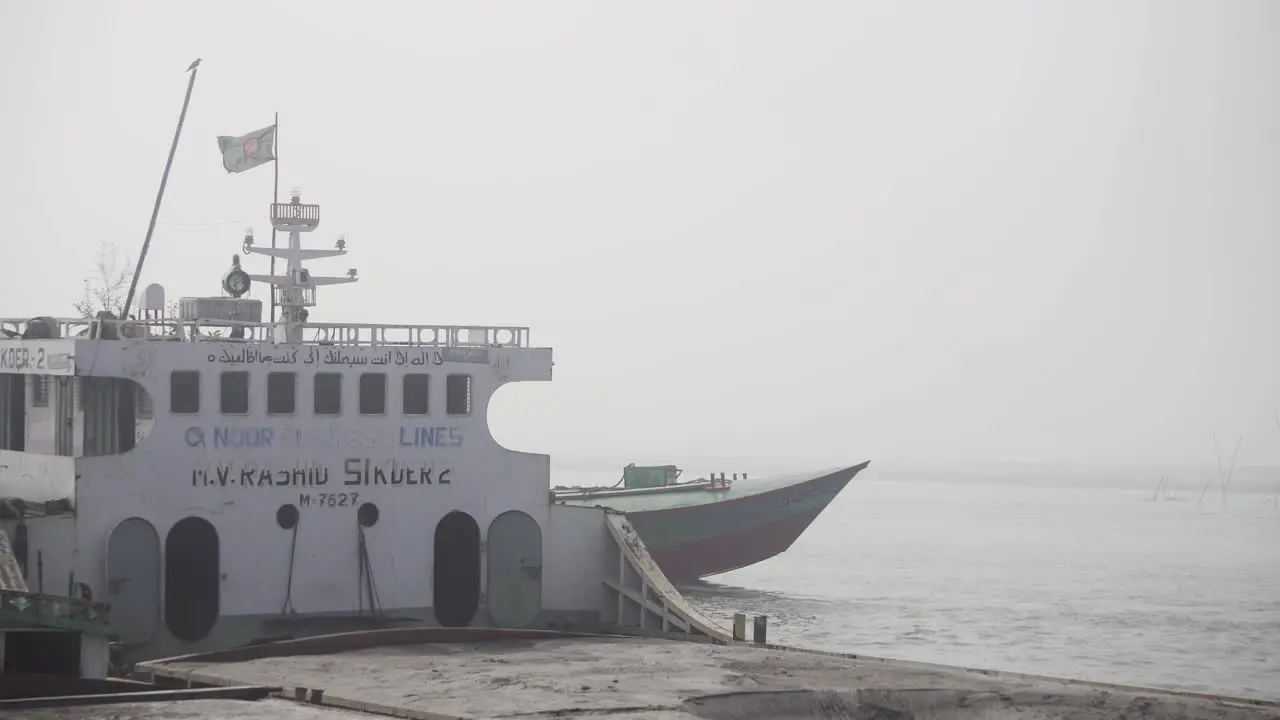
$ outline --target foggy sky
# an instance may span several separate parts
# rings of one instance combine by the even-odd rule
[[[104,239],[137,258],[193,58],[204,58],[142,284],[161,281],[170,296],[214,294],[247,225],[267,238],[272,167],[227,176],[214,138],[259,129],[280,112],[281,189],[322,205],[323,225],[309,240],[324,248],[345,232],[350,255],[313,264],[321,275],[359,268],[360,284],[322,291],[313,321],[531,325],[535,344],[556,348],[555,381],[504,388],[490,420],[499,439],[513,449],[648,462],[698,455],[775,458],[806,467],[845,461],[1213,462],[1213,431],[1227,454],[1242,434],[1241,464],[1280,464],[1277,288],[1280,248],[1280,2],[605,2],[473,3],[68,2],[0,0],[0,227],[4,316],[68,315]]]

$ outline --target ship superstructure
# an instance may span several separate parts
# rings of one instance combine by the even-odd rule
[[[137,319],[0,319],[0,498],[11,511],[0,517],[0,529],[24,539],[18,557],[31,591],[69,588],[110,605],[109,633],[131,660],[377,625],[409,624],[598,630],[605,627],[722,637],[724,633],[686,606],[664,578],[623,516],[596,509],[552,504],[548,456],[506,450],[493,439],[486,420],[490,397],[504,383],[551,380],[552,350],[531,346],[529,328],[312,322],[318,286],[355,282],[355,270],[342,277],[314,277],[305,262],[345,254],[344,241],[331,250],[304,249],[300,238],[320,225],[320,208],[295,197],[270,207],[273,227],[289,236],[287,248],[259,249],[247,233],[241,253],[273,255],[287,263],[284,275],[252,275],[234,258],[217,297],[181,298],[178,318],[167,316],[162,287],[147,287]],[[262,301],[249,297],[253,284],[269,286],[282,313],[274,322],[262,320]]]

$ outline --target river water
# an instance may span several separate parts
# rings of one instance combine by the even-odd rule
[[[1171,481],[1161,500],[1153,502],[1155,483],[1107,482],[1105,474],[1019,478],[1017,474],[877,471],[875,464],[849,486],[787,552],[771,560],[681,589],[699,608],[728,625],[733,611],[769,615],[770,642],[920,661],[1280,699],[1280,503],[1268,479],[1223,497],[1216,488],[1203,495],[1200,480]]]

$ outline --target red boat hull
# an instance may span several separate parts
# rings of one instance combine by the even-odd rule
[[[654,559],[672,582],[690,581],[748,566],[770,558],[788,549],[837,495],[868,463],[858,465],[782,488],[708,504],[651,511],[629,512],[628,516]]]

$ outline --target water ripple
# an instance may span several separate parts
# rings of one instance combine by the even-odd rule
[[[1135,493],[1095,487],[1049,491],[1010,484],[989,486],[959,483],[871,482],[840,498],[788,552],[772,560],[684,589],[689,598],[711,616],[728,622],[735,611],[770,616],[770,641],[928,661],[1280,699],[1280,522],[1273,507],[1242,503],[1225,506],[1142,502]]]

